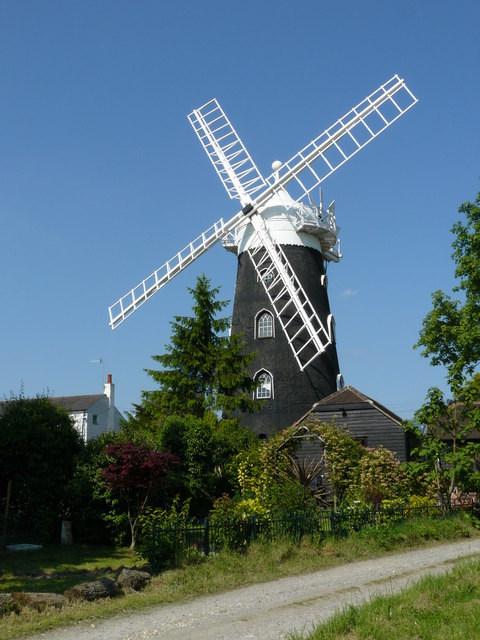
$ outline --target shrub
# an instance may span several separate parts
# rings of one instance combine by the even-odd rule
[[[405,494],[405,481],[400,463],[396,458],[393,452],[381,446],[367,450],[367,455],[363,456],[359,463],[359,491],[362,498],[367,502],[377,505],[381,504],[385,499],[392,499],[400,497]]]
[[[253,519],[258,515],[262,516],[267,516],[267,511],[262,505],[258,498],[245,498],[234,502],[229,496],[225,495],[215,501],[214,506],[210,514],[210,522],[213,532],[212,542],[215,549],[245,549],[252,537],[252,529]]]
[[[181,564],[182,560],[195,554],[188,550],[187,555],[186,530],[189,520],[188,516],[190,504],[188,499],[181,505],[178,496],[168,509],[146,507],[139,520],[140,524],[140,539],[137,549],[137,553],[148,562],[154,572],[163,569],[177,567]]]

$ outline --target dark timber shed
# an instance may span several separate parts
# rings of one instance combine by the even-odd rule
[[[341,428],[346,428],[357,439],[367,447],[373,447],[381,445],[395,453],[400,462],[406,462],[409,457],[409,439],[402,427],[402,419],[384,406],[351,386],[348,386],[329,395],[315,404],[312,408],[297,424],[301,424],[310,419],[325,423],[334,423]]]

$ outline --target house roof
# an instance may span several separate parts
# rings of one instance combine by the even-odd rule
[[[355,409],[359,410],[372,408],[376,409],[401,426],[403,420],[398,415],[394,413],[377,401],[362,393],[352,386],[347,386],[342,389],[333,393],[314,404],[311,410],[297,422],[300,423],[312,414],[324,413],[334,411],[341,411],[347,406],[351,409]]]
[[[102,399],[106,398],[105,394],[95,394],[91,395],[81,395],[73,396],[53,397],[49,399],[54,405],[70,412],[85,411],[98,401]]]
[[[75,396],[53,397],[47,399],[58,407],[70,412],[85,411],[101,399],[106,398],[106,395],[102,394],[96,394],[94,395],[83,395]],[[10,401],[6,400],[4,401],[0,401],[0,418],[4,413],[6,404]],[[32,398],[27,400],[33,400]]]
[[[468,424],[467,420],[464,416],[462,419],[462,412],[466,406],[460,401],[453,401],[450,406],[453,416],[458,421],[461,426],[464,426]],[[480,441],[480,431],[476,429],[471,429],[466,437],[466,440],[473,441]],[[445,432],[440,429],[438,435],[443,441],[452,441],[453,439],[452,435]],[[480,402],[474,402],[473,404],[477,409],[480,408]],[[440,418],[439,423],[446,423],[446,418]],[[435,433],[434,428],[431,432]]]

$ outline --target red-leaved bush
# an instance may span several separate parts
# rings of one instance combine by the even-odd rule
[[[172,467],[178,463],[179,459],[169,452],[153,450],[135,444],[131,442],[111,444],[104,450],[109,463],[101,470],[101,476],[107,488],[120,500],[126,503],[128,520],[131,531],[131,548],[135,548],[138,521],[146,506],[151,490],[160,486]]]

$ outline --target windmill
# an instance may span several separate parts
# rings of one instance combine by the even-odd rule
[[[188,118],[230,198],[239,200],[242,208],[227,221],[219,220],[109,308],[111,329],[115,329],[155,293],[207,250],[221,240],[226,249],[239,256],[232,322],[232,333],[243,333],[247,350],[257,353],[251,373],[257,382],[256,395],[262,406],[260,412],[243,418],[242,422],[264,437],[288,425],[304,414],[314,403],[342,386],[335,342],[335,323],[329,307],[327,289],[326,264],[340,261],[341,255],[334,201],[324,209],[321,192],[318,206],[313,199],[313,193],[325,179],[411,108],[418,100],[396,74],[286,162],[275,161],[272,166],[273,174],[264,179],[217,100],[213,99],[191,113]]]

